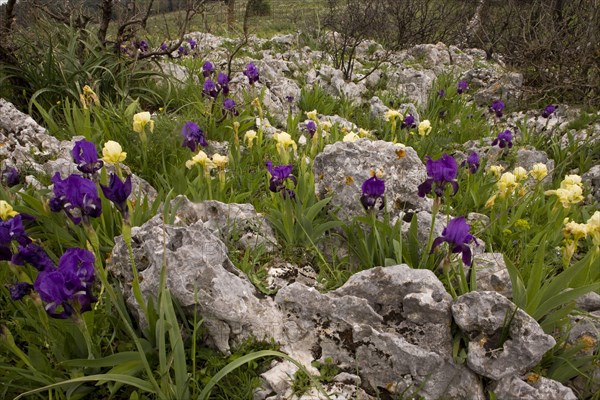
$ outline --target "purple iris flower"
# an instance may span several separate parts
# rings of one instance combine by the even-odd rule
[[[408,128],[406,129],[416,128],[416,125],[414,116],[412,114],[408,114],[404,119],[401,125],[401,128]]]
[[[184,56],[189,54],[189,53],[188,49],[184,46],[180,46],[178,49],[178,52],[180,56]]]
[[[294,96],[288,95],[289,96],[285,96],[285,98],[288,103],[292,103],[294,100]]]
[[[259,80],[259,73],[258,69],[255,65],[255,64],[251,62],[247,65],[245,71],[242,73],[249,78],[249,82],[252,85]]]
[[[239,113],[236,108],[236,104],[233,99],[229,98],[226,98],[223,103],[223,114],[230,113],[235,116],[239,115]]]
[[[128,212],[127,199],[132,191],[131,174],[123,182],[116,174],[112,173],[109,180],[109,185],[107,186],[100,184],[101,189],[105,197],[113,203],[117,209],[122,215],[124,219],[128,220]]]
[[[382,209],[385,203],[384,199],[385,185],[384,180],[378,179],[375,175],[368,179],[363,182],[362,187],[362,195],[360,199],[361,203],[366,210],[371,210],[377,207],[380,211]]]
[[[21,299],[32,291],[33,287],[34,286],[26,282],[19,282],[9,287],[9,292],[12,300],[16,301]]]
[[[23,218],[21,214],[19,214],[5,221],[0,219],[0,260],[11,260],[12,256],[11,243],[13,240],[22,246],[24,246],[31,243],[31,239],[27,236],[23,223]]]
[[[312,138],[317,130],[317,126],[315,122],[311,120],[310,120],[306,122],[305,126],[311,138]]]
[[[135,44],[138,49],[142,52],[146,52],[149,50],[149,46],[146,40],[140,40]]]
[[[441,98],[445,97],[445,90],[442,89],[438,91],[438,97],[443,97]]]
[[[195,152],[198,144],[204,147],[208,146],[204,133],[196,123],[190,121],[185,123],[183,127],[181,132],[184,138],[183,146],[189,148],[193,152]]]
[[[54,198],[50,200],[49,204],[51,211],[56,212],[64,210],[71,220],[76,224],[89,217],[97,217],[101,215],[102,209],[100,200],[95,183],[90,180],[74,174],[62,180],[58,171],[52,178],[54,186]]]
[[[473,174],[476,173],[479,167],[480,163],[480,158],[477,152],[473,151],[467,158],[466,160],[462,162],[461,166],[468,166],[469,170],[469,172]]]
[[[542,117],[547,118],[549,118],[556,110],[557,108],[558,107],[551,104],[547,106],[546,106],[543,111],[542,113]]]
[[[76,142],[71,153],[74,160],[77,165],[78,170],[86,174],[92,174],[102,168],[103,164],[104,164],[102,160],[98,159],[97,151],[94,143],[83,139]]]
[[[215,69],[214,65],[209,61],[207,61],[203,64],[202,68],[203,72],[203,76],[206,78],[210,76],[214,73]]]
[[[229,85],[228,87],[229,81],[229,77],[225,74],[221,72],[219,72],[217,76],[217,79],[218,89],[222,91],[225,96],[229,93]]]
[[[7,166],[2,170],[1,175],[1,179],[4,184],[9,187],[15,186],[19,183],[20,179],[19,173],[17,169],[13,167],[9,166]]]
[[[468,88],[468,82],[465,80],[460,80],[457,85],[457,93],[460,94],[464,93]]]
[[[509,147],[507,148],[512,148],[513,145],[512,140],[512,133],[509,129],[499,133],[497,137],[493,140],[491,145],[494,146],[498,144],[500,148]]]
[[[490,112],[494,112],[496,116],[496,117],[501,118],[503,115],[503,110],[505,109],[505,105],[503,101],[498,99],[493,101],[491,106],[490,107]]]
[[[435,248],[445,242],[449,244],[452,253],[462,253],[462,260],[465,265],[470,266],[472,265],[472,257],[471,250],[467,244],[473,241],[477,244],[477,242],[474,236],[470,234],[470,225],[466,223],[465,218],[461,216],[450,220],[442,232],[442,236],[435,239],[432,245],[431,253]]]
[[[38,271],[51,270],[57,267],[43,248],[33,243],[30,243],[24,246],[19,246],[17,253],[12,256],[11,262],[16,265],[23,265],[27,263],[35,267]]]
[[[418,196],[423,197],[430,193],[433,189],[436,196],[443,197],[447,183],[451,185],[453,189],[453,194],[456,194],[458,188],[458,184],[455,180],[457,176],[458,168],[456,161],[453,157],[444,153],[440,160],[434,160],[427,156],[426,166],[427,174],[429,178],[418,187]]]
[[[191,49],[194,50],[197,46],[197,42],[193,39],[189,38],[191,39],[188,39],[188,43]]]
[[[207,78],[204,82],[202,94],[204,95],[216,98],[218,94],[218,91],[215,84],[213,80]]]
[[[160,50],[162,51],[166,51],[169,47],[165,42],[162,42],[160,46]]]
[[[58,269],[45,270],[39,273],[33,288],[39,293],[40,297],[46,304],[45,308],[49,315],[55,318],[66,318],[73,314],[74,310],[73,304],[78,303],[80,312],[90,311],[92,303],[96,301],[91,291],[95,276],[94,264],[95,260],[93,253],[87,250],[76,248],[67,250],[59,260]]]
[[[274,167],[270,160],[266,162],[266,166],[271,176],[269,184],[269,189],[273,192],[283,192],[284,197],[295,198],[295,194],[291,189],[286,188],[285,184],[288,179],[296,186],[297,182],[296,178],[291,174],[292,170],[292,165],[280,165]]]

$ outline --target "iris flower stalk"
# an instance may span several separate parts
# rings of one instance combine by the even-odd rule
[[[251,102],[252,106],[256,108],[258,113],[260,123],[258,127],[257,125],[258,130],[257,143],[260,146],[262,146],[263,136],[263,127],[264,123],[263,118],[263,111],[260,100],[258,97]]]

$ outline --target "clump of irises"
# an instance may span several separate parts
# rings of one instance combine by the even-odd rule
[[[461,166],[465,167],[466,166],[471,174],[472,174],[476,173],[479,168],[480,164],[480,158],[477,152],[473,151],[472,151],[470,155],[461,164]]]
[[[474,241],[477,243],[476,239],[470,232],[470,225],[466,222],[463,216],[451,219],[442,232],[442,235],[434,240],[431,249],[431,253],[433,253],[435,249],[443,243],[448,243],[450,249],[450,253],[461,253],[463,263],[468,266],[472,266],[472,254],[468,244]]]
[[[497,118],[501,118],[503,115],[503,111],[505,108],[505,103],[501,100],[498,99],[493,101],[489,109],[490,111],[491,112],[495,114]]]
[[[510,130],[506,130],[499,133],[496,138],[492,141],[491,145],[493,146],[497,145],[501,148],[509,147],[507,148],[511,149],[513,145],[512,140],[512,133]]]
[[[294,199],[297,196],[293,189],[295,188],[297,184],[297,180],[294,175],[292,175],[292,164],[274,166],[270,160],[266,162],[266,167],[270,175],[269,186],[269,191],[276,193],[281,193],[284,198]],[[288,188],[290,182],[293,185],[292,189]]]
[[[362,190],[362,194],[360,198],[361,203],[365,209],[365,210],[369,211],[377,209],[380,210],[384,207],[385,203],[384,195],[385,189],[385,182],[381,179],[379,179],[375,173],[370,178],[364,181],[361,188]]]
[[[251,62],[247,65],[245,70],[244,70],[243,74],[248,78],[250,85],[252,85],[257,82],[258,82],[259,78],[259,73],[258,69],[255,64]]]
[[[443,197],[447,185],[450,185],[453,189],[453,194],[456,194],[458,188],[458,184],[456,180],[458,168],[455,158],[444,153],[440,159],[434,161],[431,157],[427,156],[426,167],[428,178],[427,180],[418,186],[418,196],[423,197],[432,192],[439,198]]]

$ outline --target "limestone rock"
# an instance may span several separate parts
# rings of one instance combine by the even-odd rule
[[[535,320],[503,296],[495,292],[471,292],[458,297],[452,305],[452,311],[455,321],[459,327],[469,338],[467,365],[478,374],[495,380],[499,380],[510,375],[525,373],[542,359],[543,355],[555,345],[556,341],[550,335],[546,335]]]
[[[514,375],[509,375],[503,378],[494,384],[492,388],[498,400],[513,400],[517,399],[522,400],[577,400],[577,398],[571,389],[566,387],[558,382],[550,379],[531,374],[524,379]]]
[[[409,147],[405,147],[405,155],[398,151],[402,148],[389,142],[361,139],[354,142],[339,142],[325,147],[324,151],[315,158],[313,165],[313,170],[315,178],[315,191],[320,198],[330,195],[333,197],[329,206],[335,209],[339,207],[338,217],[343,220],[350,221],[352,217],[364,213],[360,198],[362,194],[361,187],[362,183],[370,177],[371,170],[381,168],[384,172],[386,209],[390,212],[391,218],[399,217],[402,211],[422,209],[429,210],[431,206],[426,199],[418,197],[417,188],[427,177],[425,167],[414,150]]]
[[[280,339],[282,315],[274,308],[271,298],[262,298],[245,275],[234,266],[228,258],[225,244],[204,227],[204,222],[200,220],[187,226],[165,225],[159,213],[140,227],[133,227],[132,232],[133,257],[140,277],[140,288],[144,299],[155,299],[159,292],[161,268],[166,264],[167,272],[167,285],[173,298],[177,300],[186,313],[198,312],[204,319],[210,340],[222,353],[229,353],[230,344],[251,336],[259,340]],[[142,324],[146,322],[133,295],[130,285],[132,280],[131,263],[126,245],[121,237],[117,237],[108,270],[120,280],[126,302],[135,313]]]
[[[508,298],[512,298],[512,284],[509,273],[501,253],[482,253],[474,256],[474,263],[477,269],[476,273],[477,289],[480,291],[494,291],[499,293]]]
[[[266,251],[274,251],[277,247],[277,240],[271,227],[265,218],[256,212],[252,204],[223,203],[212,199],[198,203],[193,203],[184,196],[177,196],[171,203],[171,208],[176,210],[176,214],[184,224],[192,225],[198,222],[231,247],[238,247],[243,250],[261,248]]]

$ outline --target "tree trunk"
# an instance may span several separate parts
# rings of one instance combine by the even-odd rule
[[[229,29],[233,29],[234,28],[235,18],[235,0],[226,0],[227,8],[227,24]]]
[[[16,0],[8,0],[6,5],[4,18],[1,33],[3,38],[8,38],[12,29],[13,24],[15,19],[14,7],[16,3]]]
[[[112,0],[102,0],[101,8],[102,14],[99,29],[97,35],[99,41],[104,44],[106,40],[106,36],[109,25],[112,18]]]

